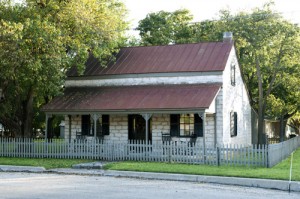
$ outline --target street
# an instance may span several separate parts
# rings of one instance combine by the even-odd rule
[[[234,186],[230,186],[211,184],[206,184],[186,182],[170,181],[147,180],[128,178],[124,178],[93,176],[68,175],[48,174],[20,173],[12,173],[0,172],[0,199],[7,199],[78,199],[76,198],[85,199],[85,198],[92,199],[96,198],[107,199],[116,199],[120,198],[125,199],[146,199],[191,198],[203,198],[208,199],[212,198],[233,199],[237,198],[250,199],[270,198],[275,199],[290,199],[300,199],[300,193],[291,193],[280,191]]]

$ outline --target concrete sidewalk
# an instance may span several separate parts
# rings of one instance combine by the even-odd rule
[[[196,175],[174,174],[162,173],[142,172],[122,171],[104,170],[102,169],[103,165],[101,162],[95,162],[86,164],[74,165],[74,168],[66,169],[53,169],[47,170],[41,167],[14,166],[8,166],[0,165],[0,171],[5,172],[22,172],[45,173],[70,174],[77,175],[97,175],[101,176],[122,177],[157,180],[163,180],[182,181],[204,183],[212,183],[228,185],[234,185],[260,188],[281,190],[285,191],[289,191],[300,192],[300,182],[296,181],[289,183],[289,181],[277,180],[262,179],[248,178],[228,177],[212,176]]]

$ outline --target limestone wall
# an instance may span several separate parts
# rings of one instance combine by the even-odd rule
[[[104,136],[104,140],[123,141],[128,141],[128,115],[110,115],[110,134]],[[170,134],[170,114],[153,114],[151,118],[151,125],[152,141],[162,141],[162,134]],[[206,115],[206,128],[205,137],[207,146],[214,146],[215,140],[215,123],[214,125],[215,118],[214,114]],[[76,132],[81,132],[81,117],[79,114],[78,116],[72,115],[71,135],[71,139],[76,139]],[[69,139],[69,120],[68,116],[65,116],[65,139]],[[189,141],[191,138],[181,137],[173,137],[172,140],[175,141]],[[203,139],[200,137],[197,138],[197,143],[201,145],[203,144]]]
[[[222,110],[222,113],[218,113],[223,115],[222,130],[223,132],[222,137],[222,141],[219,143],[230,144],[243,144],[247,145],[251,144],[251,108],[246,88],[243,82],[241,74],[240,68],[236,59],[234,48],[230,54],[228,63],[223,73],[223,78],[222,101],[218,101],[220,108],[219,106],[219,110]],[[230,112],[237,112],[237,136],[230,136]],[[235,63],[235,85],[231,85],[231,65]],[[219,128],[219,120],[217,123]]]

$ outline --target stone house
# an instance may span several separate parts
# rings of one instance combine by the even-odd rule
[[[64,95],[55,98],[42,108],[46,113],[47,120],[53,115],[64,115],[66,124],[64,135],[66,139],[86,138],[91,139],[98,138],[106,140],[123,141],[134,140],[161,141],[165,139],[175,141],[194,141],[198,144],[213,147],[219,144],[251,144],[251,109],[247,91],[242,79],[240,69],[231,35],[225,34],[224,41],[160,46],[134,47],[122,48],[116,56],[116,61],[110,63],[105,67],[100,66],[99,61],[91,56],[86,63],[86,69],[83,75],[79,76],[75,68],[70,70],[65,85]]]

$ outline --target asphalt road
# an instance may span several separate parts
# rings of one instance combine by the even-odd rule
[[[259,199],[263,198],[282,199],[300,199],[300,193],[290,193],[281,191],[256,188],[249,188],[245,187],[195,183],[188,182],[168,181],[148,180],[124,178],[93,176],[65,175],[53,174],[15,173],[0,172],[0,198],[3,199],[74,199],[93,199],[97,198],[106,199],[160,199],[173,199],[202,198],[209,199],[214,198],[227,199]]]

